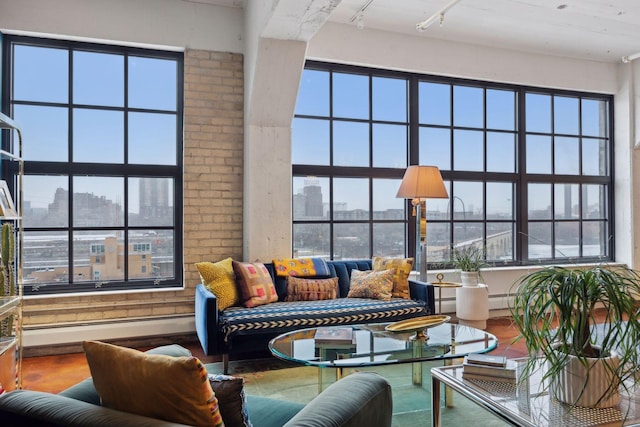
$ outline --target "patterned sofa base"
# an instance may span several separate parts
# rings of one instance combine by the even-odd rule
[[[279,334],[294,330],[322,326],[391,322],[434,313],[434,296],[432,284],[409,280],[410,299],[394,298],[390,301],[385,301],[360,298],[345,298],[348,292],[351,269],[371,270],[371,260],[358,261],[329,261],[333,276],[339,277],[340,298],[331,300],[283,302],[286,290],[277,277],[273,275],[276,288],[282,301],[251,308],[239,307],[230,307],[221,312],[217,308],[216,297],[202,284],[197,285],[195,298],[196,330],[203,349],[207,355],[222,354],[224,371],[226,372],[230,353],[241,353],[267,350],[268,342]],[[272,272],[272,265],[266,264],[267,268]]]

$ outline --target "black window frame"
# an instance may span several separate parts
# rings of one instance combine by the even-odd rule
[[[310,60],[305,63],[305,69],[336,73],[350,73],[370,76],[370,80],[375,77],[386,77],[408,79],[408,112],[409,130],[407,151],[408,155],[407,165],[419,164],[419,133],[424,124],[420,124],[418,116],[419,82],[444,83],[452,86],[472,86],[487,89],[506,90],[515,92],[515,172],[486,172],[487,137],[486,113],[482,130],[485,135],[483,145],[485,171],[467,171],[441,170],[442,176],[449,188],[457,182],[472,181],[483,183],[485,207],[487,202],[486,187],[487,182],[513,182],[513,259],[501,261],[492,260],[490,264],[496,267],[505,266],[600,262],[615,260],[615,252],[614,135],[614,110],[613,95],[607,94],[474,80],[349,65]],[[597,100],[606,102],[606,135],[597,138],[606,140],[607,173],[603,175],[582,175],[582,171],[577,175],[545,174],[528,174],[526,170],[526,93]],[[528,225],[536,220],[528,218],[527,205],[527,185],[535,182],[555,184],[600,184],[607,188],[604,219],[606,236],[605,255],[595,256],[557,256],[555,246],[556,239],[555,226],[552,226],[551,258],[528,259]],[[325,165],[293,164],[292,169],[293,179],[307,177],[330,178],[354,177],[370,179],[381,178],[401,179],[405,169],[394,168],[356,167]],[[415,256],[416,225],[411,215],[410,200],[405,206],[405,239],[406,256]],[[292,233],[297,224],[329,224],[329,254],[334,257],[333,226],[337,223],[330,214],[327,219],[305,220],[292,219]],[[294,114],[294,118],[321,119],[331,122],[337,119],[332,112],[332,91],[330,82],[329,89],[330,112],[328,116]],[[428,218],[428,224],[449,223],[450,242],[454,242],[453,225],[457,222],[452,212],[447,219]],[[372,208],[368,220],[358,221],[369,224],[369,255],[374,256],[372,240],[374,218]],[[429,269],[450,268],[453,264],[429,261]],[[581,216],[579,250],[582,255],[583,246],[582,225],[589,220]],[[485,208],[483,223],[485,244],[487,217]],[[370,124],[376,121],[370,115],[368,120],[361,120]],[[557,134],[552,130],[550,134],[552,139],[563,134]],[[451,123],[449,127],[452,133],[457,127]],[[552,217],[553,224],[564,221]],[[580,129],[579,139],[587,138]],[[370,184],[369,200],[371,201],[373,189]],[[333,194],[329,194],[331,211]],[[371,84],[368,97],[371,101]],[[334,147],[330,141],[330,151]]]
[[[126,101],[124,107],[108,107],[89,105],[92,109],[122,111],[125,116],[124,149],[125,156],[122,163],[82,163],[69,160],[56,162],[24,160],[24,175],[59,175],[68,178],[69,195],[73,193],[73,177],[116,177],[124,179],[124,199],[122,203],[125,214],[123,226],[87,227],[73,225],[73,201],[69,199],[68,220],[67,227],[24,227],[24,232],[37,231],[67,232],[68,236],[68,253],[69,283],[41,283],[24,285],[24,295],[36,295],[176,288],[183,288],[183,255],[183,169],[184,67],[184,53],[180,51],[158,50],[137,47],[3,34],[2,40],[2,110],[11,117],[14,105],[53,105],[65,107],[71,116],[74,108],[85,105],[72,102],[73,74],[71,65],[68,72],[69,86],[69,95],[66,103],[56,103],[14,100],[12,89],[13,69],[13,48],[14,44],[69,50],[69,63],[72,64],[73,51],[93,52],[119,55],[125,57],[131,56],[176,61],[176,107],[174,112],[176,116],[176,165],[166,165],[128,164],[128,136],[126,118],[128,112],[161,112],[167,110],[129,107]],[[74,265],[72,232],[94,229],[122,231],[124,280],[96,280],[73,282]],[[142,226],[130,225],[127,213],[128,197],[128,178],[167,178],[173,180],[173,224],[169,226]],[[173,277],[142,278],[129,278],[129,258],[135,252],[128,238],[130,231],[151,229],[173,231]],[[4,161],[1,176],[11,184],[17,173],[17,167]],[[4,133],[2,141],[3,148],[11,147],[10,135]],[[68,128],[69,153],[71,153],[73,128],[70,124]],[[125,86],[128,79],[125,71]],[[30,142],[25,140],[25,146]]]

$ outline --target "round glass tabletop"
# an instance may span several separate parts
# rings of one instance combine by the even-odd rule
[[[415,331],[394,332],[385,329],[390,323],[379,323],[375,324],[349,325],[303,329],[285,333],[271,340],[269,348],[273,355],[281,359],[302,365],[322,367],[354,367],[416,362],[420,362],[432,360],[460,358],[470,353],[484,353],[497,348],[498,339],[492,334],[476,328],[450,323],[445,323],[425,330],[427,339],[415,339]]]

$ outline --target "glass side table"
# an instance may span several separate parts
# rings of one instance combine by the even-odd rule
[[[479,406],[486,409],[497,417],[514,426],[537,427],[575,427],[640,425],[640,395],[636,394],[630,395],[622,393],[621,403],[615,407],[598,409],[592,408],[572,407],[559,401],[551,396],[541,380],[545,364],[544,360],[540,358],[540,367],[524,381],[515,383],[469,379],[462,378],[463,366],[457,365],[431,368],[432,386],[432,427],[440,427],[441,415],[440,401],[441,385],[452,389]],[[521,366],[526,359],[516,359],[516,369]]]

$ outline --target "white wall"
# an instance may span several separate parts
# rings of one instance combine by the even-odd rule
[[[242,53],[244,48],[243,36],[244,28],[243,11],[238,8],[222,7],[187,1],[163,0],[111,0],[107,1],[83,0],[1,0],[0,5],[0,30],[11,34],[17,30],[24,32],[33,32],[96,41],[142,45],[164,46],[183,49],[188,48],[225,52]]]

